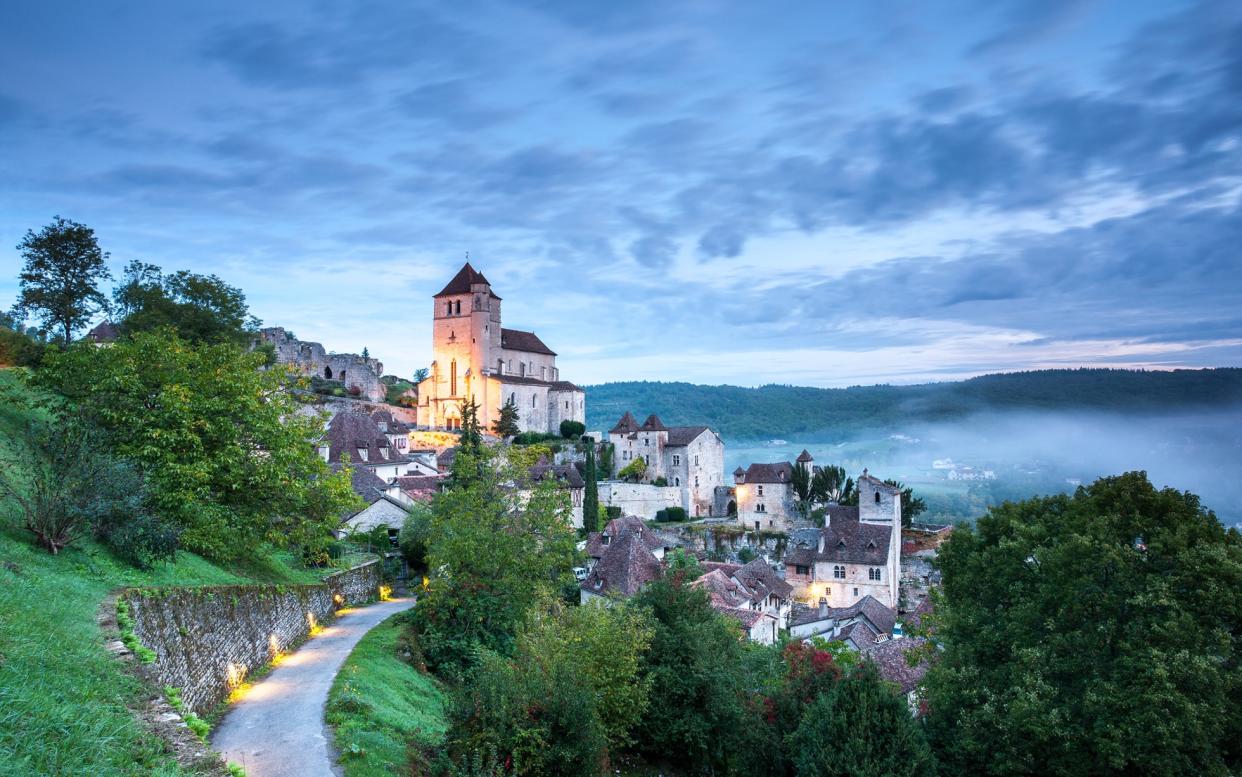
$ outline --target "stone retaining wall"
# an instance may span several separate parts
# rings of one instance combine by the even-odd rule
[[[148,667],[158,683],[182,689],[182,701],[197,714],[204,715],[228,696],[253,671],[267,664],[276,654],[305,639],[316,628],[330,623],[337,608],[374,600],[380,581],[380,562],[373,561],[328,577],[324,583],[308,585],[249,585],[126,589],[118,597],[128,603],[138,641],[156,653],[156,661]]]

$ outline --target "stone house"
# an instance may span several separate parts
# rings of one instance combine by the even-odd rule
[[[713,608],[739,622],[740,626],[751,640],[765,644],[775,644],[781,629],[787,628],[792,601],[792,587],[779,578],[763,559],[756,559],[744,565],[714,563],[710,562],[703,564],[706,573],[692,583],[692,587],[703,589],[708,593]]]
[[[614,597],[629,597],[635,595],[647,584],[661,577],[663,573],[663,564],[656,558],[639,532],[623,532],[614,540],[610,540],[598,560],[580,585],[580,603],[597,602],[606,602]]]
[[[624,535],[633,534],[639,537],[645,546],[658,561],[663,562],[666,552],[677,545],[675,541],[648,527],[643,520],[631,515],[610,520],[601,532],[593,532],[588,535],[584,548],[587,559],[587,571],[593,570],[611,546],[617,542]]]
[[[489,430],[508,401],[518,408],[520,430],[558,434],[562,420],[585,421],[585,393],[572,383],[561,379],[555,353],[533,332],[502,328],[501,301],[484,275],[467,263],[433,299],[433,358],[429,377],[418,385],[417,423],[422,428],[459,429],[464,408],[473,400],[479,405],[479,422]]]
[[[351,489],[362,499],[363,505],[360,509],[342,515],[339,526],[335,533],[338,538],[357,532],[366,532],[378,526],[388,526],[390,538],[395,540],[407,514],[407,508],[412,502],[397,483],[383,481],[371,469],[362,467],[351,467]],[[339,461],[330,465],[334,472],[339,472],[345,465]]]
[[[104,321],[92,328],[84,337],[84,341],[90,342],[98,346],[108,345],[116,341],[120,335],[119,329],[110,321]]]
[[[271,343],[275,350],[277,363],[290,365],[303,375],[339,382],[348,390],[352,392],[356,390],[359,397],[378,402],[385,400],[387,388],[382,382],[383,364],[375,359],[354,354],[328,353],[321,343],[297,340],[282,327],[271,327],[260,330],[259,341]]]
[[[715,490],[724,484],[724,444],[719,435],[706,426],[666,426],[652,413],[641,425],[628,410],[608,433],[608,442],[614,446],[614,475],[640,457],[647,466],[645,479],[650,483],[662,478],[668,485],[681,490],[683,506],[691,516],[710,516],[715,514]]]
[[[791,636],[805,640],[817,637],[832,641],[842,641],[856,650],[860,650],[880,641],[889,639],[897,630],[897,612],[868,595],[848,607],[830,607],[825,599],[819,600],[818,605],[810,607],[800,606],[793,611],[789,620]]]
[[[348,411],[339,413],[330,420],[325,437],[319,445],[319,453],[329,464],[338,465],[347,460],[356,469],[367,470],[385,483],[392,484],[398,477],[414,474],[426,474],[425,468],[399,452],[388,434],[384,433],[377,422],[369,415],[359,412]]]
[[[793,465],[787,461],[768,464],[754,463],[744,470],[739,467],[734,473],[737,522],[746,529],[789,532],[797,515],[792,481]]]
[[[859,499],[858,506],[830,506],[815,546],[800,545],[789,550],[785,558],[786,580],[795,587],[799,599],[812,602],[824,599],[830,607],[848,607],[869,595],[889,608],[897,609],[900,599],[901,504],[899,490],[870,475],[865,469],[857,484]]]

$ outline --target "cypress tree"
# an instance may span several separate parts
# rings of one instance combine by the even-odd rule
[[[585,472],[586,485],[583,500],[583,527],[588,532],[594,532],[599,531],[598,486],[597,482],[598,478],[595,455],[595,443],[592,439],[587,446]]]

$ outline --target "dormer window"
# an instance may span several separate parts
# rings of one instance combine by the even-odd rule
[[[602,544],[606,546],[610,544],[610,536],[606,534],[601,535]]]
[[[842,539],[840,539],[837,544],[837,548],[839,549],[843,549],[847,546],[846,545],[845,541]]]
[[[877,546],[875,541],[874,540],[870,540],[867,544],[867,548],[870,549],[875,549]]]
[[[366,447],[359,447],[356,449],[359,460],[364,462],[368,461],[368,456],[369,452]]]

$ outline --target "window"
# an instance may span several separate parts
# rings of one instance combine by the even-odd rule
[[[869,579],[875,581],[881,580],[881,568],[869,568]]]
[[[856,598],[859,594],[859,589],[855,587],[853,590],[853,594]]]
[[[568,411],[570,408],[570,404],[567,400],[564,404],[565,404],[565,409]]]
[[[497,366],[497,374],[503,374],[504,370],[504,360],[499,358]]]
[[[763,485],[758,485],[757,488],[757,493],[760,497],[764,495]]]
[[[648,446],[649,448],[650,440],[648,437],[644,437],[643,442],[644,442],[644,446]]]
[[[880,504],[881,500],[881,496],[879,492],[877,491],[874,495],[874,501],[876,504]]]
[[[672,462],[673,466],[680,466],[680,455],[673,455]]]
[[[760,521],[756,520],[755,522],[754,520],[754,527],[755,531],[759,531],[761,527],[760,525]]]
[[[833,579],[845,579],[845,567],[842,565],[835,565],[833,568]]]
[[[804,576],[809,574],[809,570],[808,566],[800,565],[795,565],[795,574],[798,575]]]
[[[756,505],[756,512],[766,512],[766,506],[763,502]]]
[[[601,535],[602,545],[610,545],[610,536],[606,534]]]
[[[540,370],[541,379],[547,380],[546,379],[546,367],[541,367]]]
[[[694,464],[696,467],[699,466],[699,456],[695,454],[694,459]]]
[[[694,484],[696,488],[699,486],[699,476],[696,475],[694,479]]]
[[[450,390],[450,396],[457,396],[457,365],[455,360],[451,360]]]
[[[674,479],[674,485],[679,487],[680,485],[680,479],[679,477]]]
[[[519,363],[519,375],[524,377],[526,373],[526,363]]]
[[[537,396],[533,395],[532,394],[531,401],[531,407],[534,408],[537,406]]]

